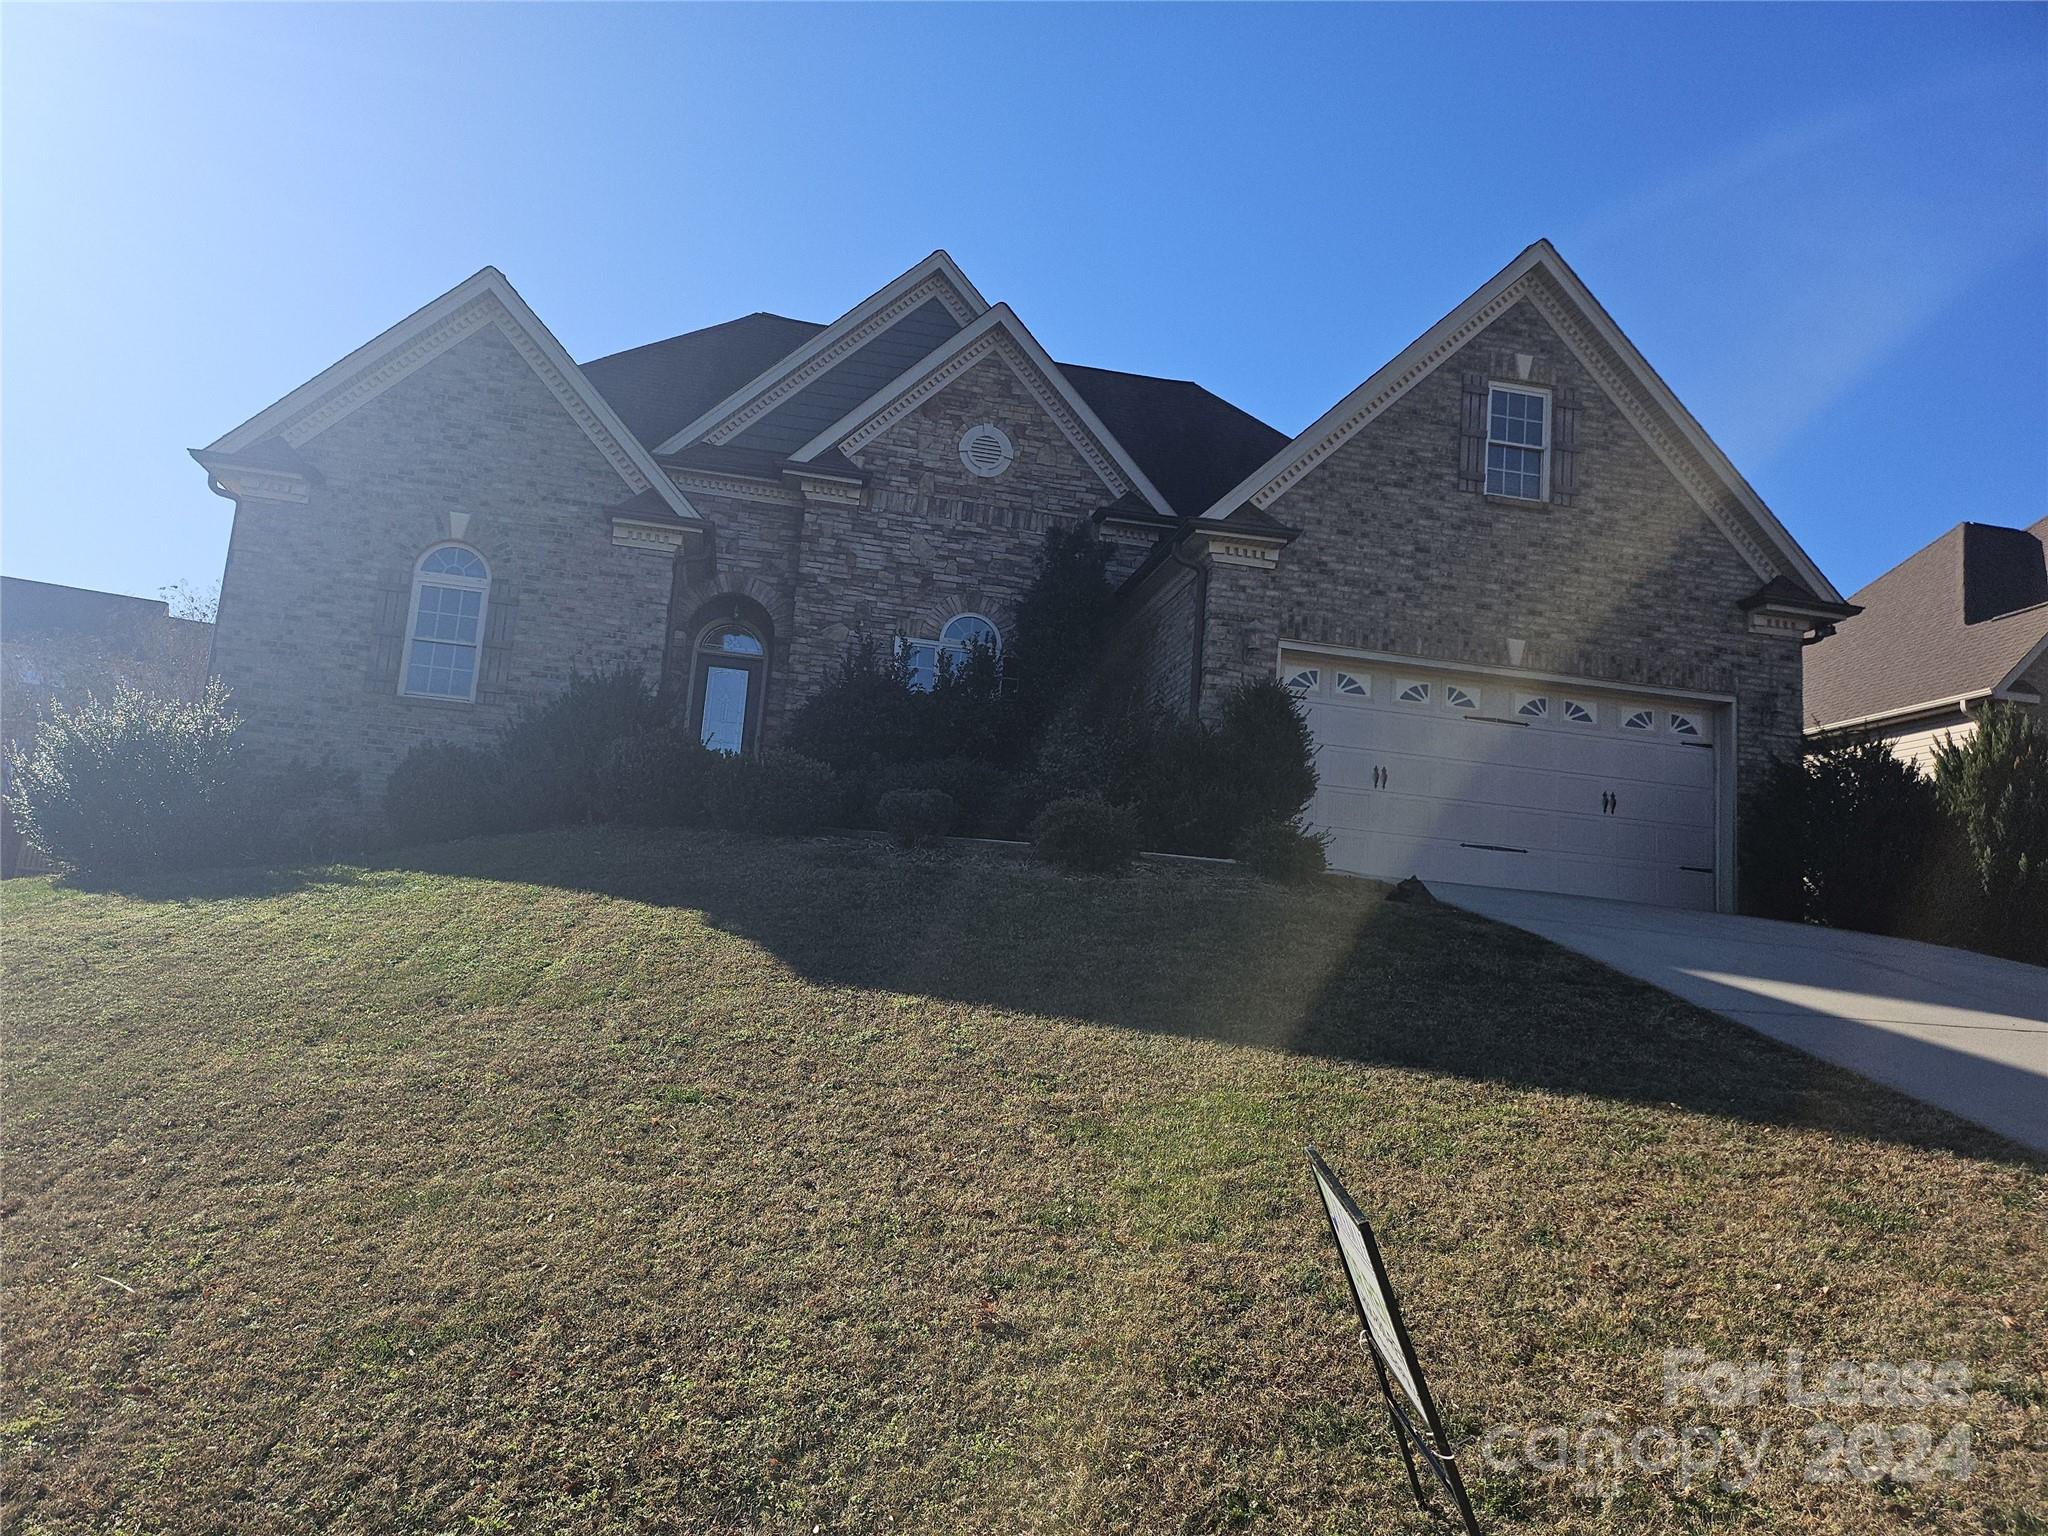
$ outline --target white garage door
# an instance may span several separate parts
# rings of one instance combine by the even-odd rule
[[[1616,692],[1286,653],[1281,677],[1301,697],[1316,739],[1320,786],[1310,811],[1311,824],[1331,834],[1330,859],[1335,868],[1384,879],[1407,877],[1559,892],[1703,909],[1715,907],[1718,794],[1714,707]]]

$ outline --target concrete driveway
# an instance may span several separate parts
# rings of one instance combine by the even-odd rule
[[[1913,1095],[2043,1152],[2048,1152],[2048,970],[1940,946],[1762,919],[1657,908],[1595,899],[1447,884],[1429,886],[1439,899],[1534,933],[1797,1048]]]

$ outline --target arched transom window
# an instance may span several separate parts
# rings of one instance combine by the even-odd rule
[[[902,644],[909,669],[911,686],[918,691],[930,691],[936,680],[940,657],[944,655],[955,672],[965,665],[977,643],[985,646],[999,657],[1002,644],[999,629],[981,614],[961,613],[949,619],[936,639],[906,639]]]
[[[414,696],[474,701],[476,691],[484,621],[490,583],[489,569],[477,552],[460,545],[442,545],[425,553],[416,567],[401,692]]]

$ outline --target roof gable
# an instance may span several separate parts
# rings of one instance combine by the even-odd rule
[[[483,327],[496,326],[595,445],[634,494],[653,492],[674,516],[695,523],[696,511],[497,268],[487,267],[351,353],[195,455],[208,467],[247,460],[253,466],[283,448],[295,450]]]
[[[999,304],[797,448],[790,456],[793,463],[810,463],[835,449],[850,455],[984,359],[996,358],[1008,366],[1116,498],[1134,492],[1158,512],[1171,515],[1171,507],[1139,466],[1006,304]]]
[[[968,325],[987,311],[989,305],[944,250],[936,251],[704,411],[655,446],[658,453],[675,453],[699,438],[724,445],[838,367],[898,324],[935,301],[958,327]]]
[[[1202,516],[1224,518],[1248,503],[1262,512],[1345,441],[1447,361],[1515,303],[1530,302],[1635,427],[1703,511],[1765,581],[1785,573],[1822,599],[1841,601],[1835,589],[1547,241],[1538,241],[1313,423],[1215,501]]]

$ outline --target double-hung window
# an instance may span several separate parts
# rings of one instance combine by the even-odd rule
[[[413,696],[471,701],[475,699],[485,610],[490,582],[488,567],[476,552],[460,545],[443,545],[427,552],[416,567],[401,692]]]
[[[1538,501],[1548,499],[1548,468],[1547,463],[1549,398],[1545,393],[1496,385],[1489,389],[1485,487],[1488,494]]]

